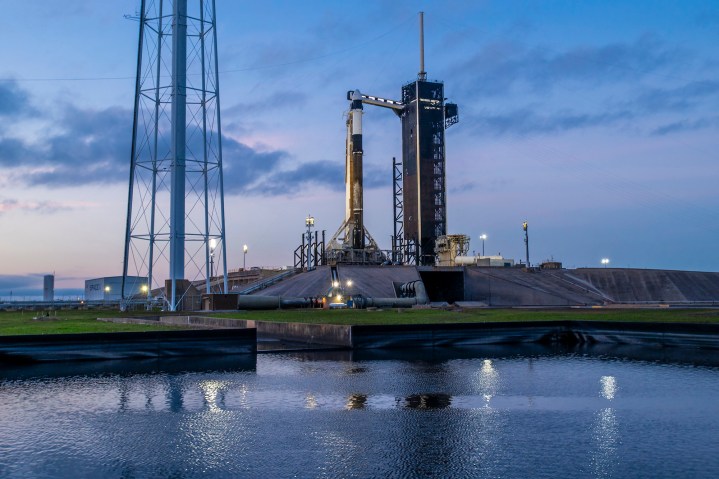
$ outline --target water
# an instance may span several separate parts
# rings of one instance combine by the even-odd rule
[[[0,375],[0,477],[330,477],[517,477],[719,477],[719,367],[707,366],[495,348],[472,350],[350,354],[345,352],[261,354],[256,357],[205,361],[92,363],[5,370]]]

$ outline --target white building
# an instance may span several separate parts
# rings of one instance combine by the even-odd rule
[[[513,259],[505,258],[500,255],[484,256],[479,255],[477,256],[457,256],[455,259],[455,265],[471,265],[485,267],[513,267],[515,263]]]
[[[122,290],[122,276],[117,276],[113,277],[107,277],[85,280],[85,301],[118,301],[122,299],[121,288]],[[134,296],[147,294],[147,278],[132,276],[128,276],[126,279],[125,291],[128,298]]]

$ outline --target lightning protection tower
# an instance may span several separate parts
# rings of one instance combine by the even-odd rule
[[[142,0],[141,5],[133,131],[123,271],[123,299],[150,299],[154,291],[163,290],[170,311],[197,307],[198,292],[227,292],[227,275],[223,186],[215,0]],[[131,297],[127,275],[146,277],[148,286],[143,298]],[[216,270],[221,269],[221,280],[217,280]]]

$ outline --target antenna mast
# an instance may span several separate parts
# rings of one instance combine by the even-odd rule
[[[424,63],[424,39],[423,16],[423,12],[419,12],[419,26],[420,60],[420,70],[418,74],[418,79],[422,81],[426,80],[426,75]]]

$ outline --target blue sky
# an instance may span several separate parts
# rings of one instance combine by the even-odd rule
[[[309,212],[330,236],[340,224],[344,213],[343,178],[345,93],[351,89],[398,99],[401,85],[415,78],[418,68],[417,11],[425,11],[426,70],[430,79],[444,80],[446,96],[460,106],[460,122],[447,131],[448,231],[472,236],[471,249],[482,248],[478,235],[487,233],[486,251],[518,259],[523,258],[522,221],[529,220],[532,262],[553,258],[570,267],[595,266],[606,256],[613,266],[719,271],[719,194],[719,48],[719,5],[714,1],[501,1],[367,1],[359,8],[345,2],[244,2],[217,0],[222,119],[225,144],[228,262],[231,269],[242,266],[242,244],[249,244],[248,266],[288,266]],[[79,289],[87,278],[121,273],[138,24],[122,17],[139,9],[139,1],[35,0],[28,2],[2,1],[0,80],[0,297],[41,289],[42,274],[55,271],[57,289]],[[399,120],[387,110],[367,107],[365,117],[365,214],[368,230],[386,248],[392,229],[391,160],[400,156]]]

